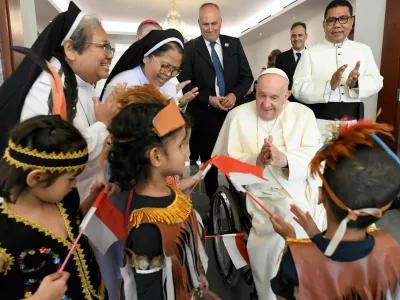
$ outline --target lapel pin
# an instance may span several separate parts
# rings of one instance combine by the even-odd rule
[[[225,43],[224,47],[225,45],[225,47],[229,47],[229,43]]]

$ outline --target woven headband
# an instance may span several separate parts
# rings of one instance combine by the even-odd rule
[[[88,151],[87,147],[75,152],[59,153],[48,153],[27,147],[22,147],[21,145],[17,145],[10,139],[9,141],[3,157],[8,164],[17,168],[21,168],[25,171],[39,169],[54,173],[75,172],[83,170],[87,164],[88,160]]]

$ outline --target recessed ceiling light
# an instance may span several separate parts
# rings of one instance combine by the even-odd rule
[[[293,21],[294,20],[297,18],[293,17]]]
[[[262,33],[259,34],[262,35]]]

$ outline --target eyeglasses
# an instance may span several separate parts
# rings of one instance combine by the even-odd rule
[[[115,48],[112,48],[110,44],[109,43],[99,42],[88,42],[88,44],[93,44],[103,46],[104,50],[105,53],[107,57],[113,57],[115,52]]]
[[[160,66],[160,73],[167,75],[171,74],[172,77],[174,77],[178,76],[181,72],[182,70],[178,68],[175,68],[168,64],[163,64],[158,61],[154,55],[150,55],[155,59],[153,60],[157,61]]]
[[[335,17],[330,17],[324,20],[328,26],[333,26],[338,20],[340,24],[344,24],[348,23],[348,20],[354,17],[350,16],[349,16],[343,15],[345,16]]]

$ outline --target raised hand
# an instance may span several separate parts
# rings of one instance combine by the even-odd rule
[[[181,104],[185,104],[190,102],[191,101],[199,94],[197,86],[190,91],[186,93],[179,99],[179,103]]]
[[[358,81],[358,79],[360,75],[359,71],[360,65],[360,61],[358,61],[355,67],[350,73],[346,82],[346,85],[350,88],[354,88],[356,85]]]
[[[111,121],[118,113],[121,109],[121,105],[114,100],[109,100],[109,98],[107,98],[106,102],[102,103],[99,99],[98,97],[93,97],[94,112],[95,112],[96,121],[104,123],[107,127],[111,122]]]
[[[281,216],[277,215],[273,215],[270,219],[271,222],[276,233],[277,233],[283,237],[284,239],[289,238],[296,238],[296,234],[293,226],[289,223],[284,220]]]
[[[305,214],[297,205],[293,204],[290,206],[290,210],[294,215],[293,219],[304,229],[310,238],[311,238],[320,233],[321,232],[311,216],[308,211]]]
[[[190,85],[191,80],[187,80],[187,81],[182,82],[176,85],[176,91],[177,93],[187,86],[189,83]]]
[[[344,72],[348,66],[347,64],[346,64],[341,67],[333,74],[330,82],[332,91],[333,90],[337,90],[335,89],[340,85],[342,78],[342,76]]]
[[[277,149],[273,144],[273,137],[269,135],[268,139],[264,139],[264,144],[257,158],[256,165],[264,168],[267,165],[275,166],[278,167],[283,168],[287,166],[288,164],[287,158],[285,154]]]

